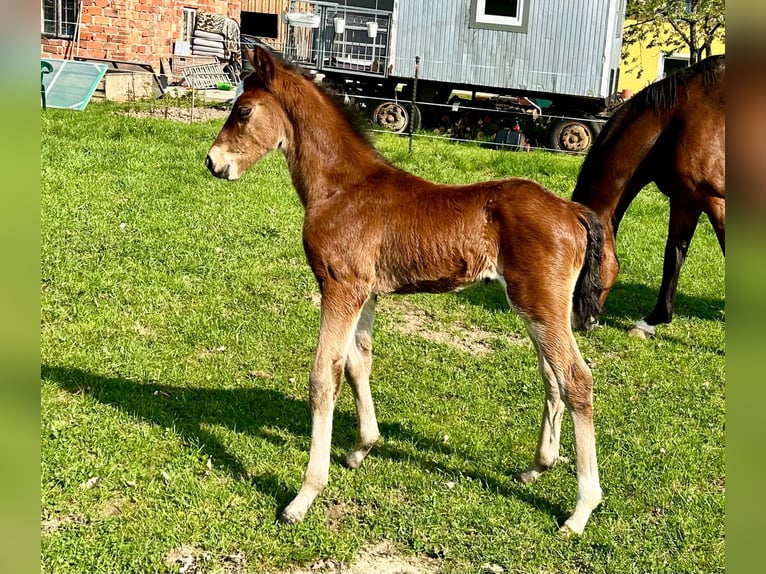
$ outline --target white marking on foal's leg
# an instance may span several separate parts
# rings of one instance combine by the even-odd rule
[[[372,360],[372,331],[375,309],[375,296],[368,300],[363,309],[358,322],[353,344],[349,348],[346,364],[346,376],[354,394],[358,423],[357,439],[354,448],[346,458],[346,465],[350,468],[354,469],[360,466],[372,447],[379,441],[379,432],[369,382]]]
[[[329,479],[330,449],[332,430],[333,403],[327,408],[314,409],[312,417],[312,430],[311,445],[308,464],[300,491],[288,506],[282,512],[280,520],[286,523],[296,523],[302,521],[310,505],[327,484]]]
[[[532,465],[517,477],[521,482],[527,484],[536,481],[543,472],[553,467],[559,460],[561,426],[565,405],[561,399],[558,383],[554,372],[541,350],[539,343],[539,334],[537,328],[532,322],[524,321],[537,353],[539,370],[545,389],[545,400],[539,437]]]
[[[518,477],[521,482],[527,484],[536,481],[542,473],[556,465],[560,461],[559,453],[561,424],[565,407],[556,390],[555,395],[545,399],[541,428],[534,460],[531,466]]]
[[[355,395],[358,420],[358,430],[356,442],[354,448],[347,456],[345,462],[348,467],[354,469],[359,468],[371,449],[378,441],[380,436],[370,389],[368,376],[357,379],[349,380]]]
[[[592,418],[579,416],[576,412],[571,412],[574,427],[578,484],[578,495],[575,510],[560,529],[563,534],[582,534],[592,512],[602,501],[602,491],[600,486],[596,453],[595,434]]]
[[[323,299],[319,341],[310,379],[310,399],[312,414],[312,430],[309,460],[302,486],[297,495],[283,511],[280,518],[282,522],[293,523],[302,521],[310,505],[328,483],[332,432],[333,413],[336,395],[340,388],[345,362],[359,316],[349,320],[330,311],[333,307]]]
[[[656,334],[655,327],[646,323],[643,319],[636,322],[634,327],[629,331],[629,334],[641,338],[654,338]]]

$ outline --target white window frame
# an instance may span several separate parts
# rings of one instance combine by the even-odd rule
[[[517,13],[516,17],[501,16],[486,13],[486,0],[471,0],[470,25],[468,27],[521,32],[526,32],[527,28],[529,5],[530,0],[518,0],[517,5]]]
[[[666,77],[665,70],[665,64],[666,60],[685,61],[688,67],[690,59],[689,53],[675,52],[671,54],[667,54],[661,51],[658,61],[657,75],[655,81],[660,80]]]
[[[44,0],[41,0],[41,35],[49,37],[64,38],[73,38],[76,33],[77,21],[77,13],[79,9],[79,2],[76,0],[53,0],[55,13],[53,19],[54,27],[54,31],[50,32],[45,30],[45,23],[46,25]],[[65,3],[71,3],[73,10],[75,21],[64,21],[64,8]],[[65,26],[72,26],[72,33],[70,34],[64,32]]]
[[[196,20],[197,12],[196,8],[183,7],[182,12],[182,19],[183,27],[181,40],[191,42],[196,24]]]

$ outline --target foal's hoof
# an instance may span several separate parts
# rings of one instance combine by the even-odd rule
[[[281,514],[279,518],[279,522],[283,524],[296,524],[302,521],[305,516],[294,514],[287,509],[285,509]]]
[[[365,458],[367,453],[359,451],[353,451],[346,456],[345,462],[345,466],[350,469],[358,469],[361,465]]]
[[[569,521],[566,521],[559,529],[559,534],[565,537],[572,537],[582,535],[583,530],[577,531],[570,525]]]
[[[517,476],[518,481],[524,484],[530,484],[534,482],[541,476],[541,472],[533,469],[528,469]]]
[[[345,460],[345,466],[351,469],[358,469],[362,464],[371,450],[379,440],[377,438],[369,442],[369,446],[361,445],[357,445],[347,456]]]
[[[629,331],[629,335],[644,339],[651,339],[655,338],[655,327],[649,324],[642,320],[636,322],[635,326]]]

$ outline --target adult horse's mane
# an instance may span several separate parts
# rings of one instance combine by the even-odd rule
[[[306,70],[285,60],[277,53],[270,53],[271,57],[276,61],[287,71],[307,80],[316,86],[318,90],[332,106],[346,121],[350,130],[365,142],[373,146],[373,136],[370,123],[364,115],[355,107],[346,103],[343,96],[327,85],[316,82],[315,78]],[[257,84],[256,76],[252,72],[243,78],[245,90]]]
[[[721,55],[708,58],[689,67],[681,69],[661,80],[647,86],[630,99],[623,103],[606,124],[596,139],[583,163],[572,200],[585,203],[590,190],[585,186],[579,185],[581,177],[593,175],[599,171],[599,167],[603,162],[603,156],[610,151],[612,142],[621,136],[623,130],[637,114],[649,108],[657,112],[674,108],[678,103],[679,87],[686,91],[688,80],[700,74],[706,87],[713,85],[718,72],[725,64],[725,56]]]
[[[676,106],[677,102],[678,86],[686,88],[689,78],[701,74],[705,87],[714,84],[716,72],[724,63],[724,55],[711,58],[708,58],[689,67],[681,69],[658,82],[653,83],[640,91],[635,98],[637,104],[642,104],[646,107],[652,107],[658,112],[664,109],[670,109]]]

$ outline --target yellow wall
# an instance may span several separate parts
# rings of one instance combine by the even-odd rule
[[[647,38],[645,42],[634,44],[628,47],[628,57],[621,62],[618,86],[618,91],[629,90],[637,92],[661,77],[661,52],[660,47],[649,48],[645,47],[651,39]],[[714,42],[712,48],[712,55],[725,54],[725,44],[718,42]],[[682,55],[688,58],[689,50],[680,50],[673,55]],[[625,20],[626,27],[635,21]],[[640,78],[637,76],[640,69],[644,70]],[[634,57],[638,58],[637,63],[631,63]]]

